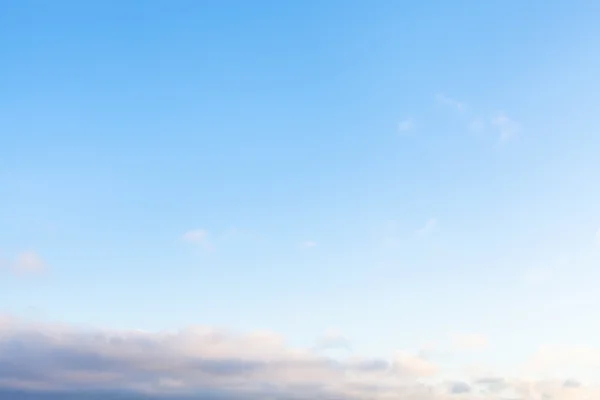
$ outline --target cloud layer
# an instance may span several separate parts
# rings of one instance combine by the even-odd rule
[[[160,332],[85,330],[65,326],[24,323],[5,318],[0,326],[0,387],[57,390],[71,388],[91,390],[96,389],[120,389],[164,393],[200,393],[210,391],[260,397],[267,395],[301,398],[309,398],[335,396],[339,398],[362,398],[366,395],[385,398],[386,394],[420,390],[425,394],[430,391],[427,387],[417,385],[417,378],[431,375],[436,370],[428,361],[408,354],[399,354],[389,360],[371,359],[353,357],[343,361],[329,359],[311,351],[287,348],[279,336],[266,332],[238,335],[205,327],[192,327],[175,332]]]
[[[438,366],[423,357],[400,351],[389,359],[363,358],[351,355],[342,360],[327,359],[315,351],[289,348],[281,337],[269,332],[263,332],[241,335],[198,326],[174,332],[154,332],[83,329],[63,325],[28,323],[3,317],[0,321],[0,388],[51,390],[127,390],[147,393],[172,394],[218,393],[240,399],[375,399],[426,400],[475,399],[494,400],[510,394],[522,399],[583,400],[586,395],[598,394],[598,389],[585,386],[575,379],[531,382],[501,378],[481,378],[470,381],[448,381],[440,378]],[[550,349],[545,349],[541,360],[557,361]],[[566,363],[568,354],[562,349],[557,356]]]

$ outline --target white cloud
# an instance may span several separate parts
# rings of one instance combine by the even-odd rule
[[[495,127],[499,134],[501,141],[505,141],[515,136],[519,132],[520,128],[519,124],[515,121],[510,118],[503,112],[498,112],[495,116],[491,118],[491,124]]]
[[[428,355],[433,353],[436,349],[438,344],[432,341],[424,341],[420,346],[419,354],[424,357]]]
[[[46,268],[46,264],[40,257],[38,254],[32,251],[26,251],[17,255],[16,259],[11,266],[14,273],[21,274],[35,274],[43,272]]]
[[[596,386],[581,386],[575,387],[565,384],[568,380],[554,379],[550,379],[531,381],[532,380],[514,379],[510,380],[504,379],[493,378],[491,379],[482,379],[475,385],[478,389],[486,391],[490,393],[490,397],[484,397],[485,400],[489,399],[508,398],[516,398],[526,400],[596,400],[600,394],[600,388]],[[493,397],[495,395],[500,397]]]
[[[205,243],[207,239],[208,234],[207,231],[200,229],[195,229],[197,230],[192,230],[185,233],[184,232],[183,239],[186,241],[190,243],[199,244]]]
[[[405,352],[398,352],[395,356],[393,362],[393,369],[403,375],[411,376],[420,378],[433,376],[437,374],[439,369],[438,366],[422,357],[413,355]]]
[[[203,229],[195,229],[187,232],[182,235],[182,238],[185,242],[199,246],[207,250],[213,250],[213,246],[209,239],[209,236],[207,231]]]
[[[435,230],[438,225],[437,219],[433,218],[430,218],[425,224],[425,225],[418,229],[416,233],[417,233],[417,236],[422,237],[423,237],[429,234],[434,230]]]
[[[172,395],[190,393],[223,396],[240,400],[277,399],[292,398],[297,400],[320,399],[362,400],[367,398],[375,400],[438,400],[461,399],[461,394],[478,393],[478,400],[496,400],[502,396],[514,398],[518,394],[529,400],[543,393],[553,394],[552,400],[581,400],[599,394],[599,389],[572,376],[546,381],[501,377],[471,379],[458,377],[451,383],[445,382],[442,368],[426,358],[406,352],[399,352],[389,359],[353,356],[335,360],[309,349],[293,348],[286,345],[284,338],[270,332],[239,334],[201,326],[192,327],[172,332],[153,332],[98,329],[81,329],[67,325],[27,322],[5,317],[0,324],[0,398],[4,389],[67,389],[71,391],[118,390]],[[598,360],[598,350],[585,348],[571,349],[542,348],[532,359],[533,365],[549,366],[577,361],[581,366],[593,367]],[[338,331],[330,330],[324,334],[324,341],[340,341],[344,337]]]
[[[493,131],[498,135],[501,142],[505,142],[515,136],[520,132],[521,128],[519,123],[510,117],[503,111],[499,111],[491,116],[483,114],[478,115],[472,112],[467,112],[466,104],[462,102],[449,97],[443,94],[438,94],[435,99],[440,103],[451,107],[463,113],[462,115],[465,120],[466,126],[468,130],[476,134],[481,134],[487,131]]]
[[[476,133],[476,134],[484,132],[486,128],[486,123],[484,119],[480,117],[474,117],[469,124],[469,130],[472,132]]]
[[[488,341],[486,337],[482,335],[478,334],[461,334],[459,335],[455,335],[453,339],[453,344],[456,349],[461,350],[480,350],[485,349],[488,345]]]
[[[522,396],[526,400],[595,400],[600,398],[600,388],[596,387],[574,387],[564,383],[568,382],[556,379],[550,379],[533,382],[529,381],[518,381],[513,384],[514,392],[518,395]]]
[[[397,130],[398,128],[398,132],[402,133],[407,132],[413,129],[414,125],[414,123],[412,119],[408,118],[398,123]]]
[[[308,249],[309,248],[313,248],[317,246],[317,242],[311,240],[308,240],[301,242],[299,246],[302,248]]]
[[[523,372],[529,374],[535,374],[546,373],[558,370],[575,368],[582,369],[596,369],[600,368],[600,349],[591,347],[581,346],[577,346],[543,345],[527,360],[523,367]]]
[[[462,102],[449,97],[441,93],[436,95],[436,100],[440,103],[454,108],[459,111],[463,111],[466,109],[466,105]]]

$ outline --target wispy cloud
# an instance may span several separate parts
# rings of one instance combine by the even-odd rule
[[[437,343],[432,341],[426,341],[422,343],[421,342],[419,353],[424,358],[436,351]]]
[[[476,134],[479,134],[485,131],[486,127],[486,122],[484,118],[480,117],[475,117],[471,119],[471,120],[468,127],[470,131]]]
[[[442,94],[437,94],[435,98],[438,103],[451,107],[460,112],[465,121],[466,127],[471,133],[480,134],[486,132],[490,133],[492,130],[499,138],[500,142],[505,142],[517,135],[520,131],[521,127],[517,121],[510,117],[503,111],[498,111],[490,115],[489,113],[481,113],[467,112],[467,108],[465,103]]]
[[[434,231],[437,227],[438,226],[438,222],[436,218],[430,218],[423,226],[416,231],[417,236],[419,237],[423,237],[428,235]]]
[[[490,121],[492,125],[497,131],[502,142],[506,141],[513,137],[518,133],[520,129],[520,125],[515,121],[507,116],[504,112],[499,112],[494,116],[492,117]]]
[[[400,247],[402,240],[399,230],[397,221],[392,220],[388,220],[379,228],[378,228],[376,233],[377,239],[381,247],[388,250],[396,249]]]
[[[200,247],[206,250],[210,251],[214,249],[213,245],[209,239],[209,235],[207,230],[201,229],[194,229],[184,233],[182,236],[182,240],[186,242]]]
[[[408,118],[399,122],[397,128],[398,132],[403,133],[410,131],[414,128],[414,123],[412,119]]]
[[[441,104],[449,106],[459,111],[463,111],[467,108],[466,107],[465,103],[449,97],[442,93],[438,93],[435,97],[436,101],[440,103]]]
[[[301,242],[299,245],[300,248],[307,249],[313,248],[317,246],[317,242],[312,240],[308,240]]]
[[[394,363],[396,371],[403,374],[417,378],[430,377],[435,376],[439,371],[439,367],[430,361],[422,357],[405,352],[397,352],[394,358]]]
[[[478,334],[458,334],[453,337],[453,345],[455,349],[462,350],[482,350],[488,346],[488,340],[485,336]]]
[[[13,273],[20,275],[30,275],[42,273],[46,270],[47,266],[43,260],[36,252],[32,251],[25,251],[17,255],[15,259],[12,263],[5,263],[9,266]]]
[[[553,270],[547,267],[533,267],[535,268],[530,268],[525,271],[523,275],[523,281],[528,285],[532,286],[536,286],[541,285],[548,282],[553,278],[554,272]]]
[[[330,328],[318,339],[315,346],[315,350],[340,349],[351,351],[351,346],[349,341],[342,333],[335,329]]]

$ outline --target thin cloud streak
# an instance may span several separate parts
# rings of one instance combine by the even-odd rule
[[[413,129],[414,127],[414,123],[412,119],[408,118],[398,123],[397,130],[401,133],[405,133]]]
[[[182,236],[182,240],[187,243],[195,245],[200,247],[208,251],[214,250],[214,245],[210,242],[209,237],[208,231],[201,229],[194,229],[184,233]]]
[[[300,243],[299,246],[300,247],[304,249],[308,249],[313,248],[317,246],[317,242],[311,240],[307,240]]]
[[[459,111],[463,111],[467,108],[466,107],[465,103],[462,102],[449,97],[442,93],[438,93],[435,97],[436,101],[444,105],[454,108]]]
[[[416,233],[418,237],[424,237],[428,235],[434,231],[437,227],[438,223],[437,219],[433,218],[430,218],[425,224],[425,225],[417,230]]]
[[[462,113],[464,118],[466,118],[465,122],[467,130],[475,134],[479,135],[487,131],[488,133],[493,131],[499,138],[499,142],[503,143],[515,137],[521,130],[520,124],[515,120],[511,118],[503,111],[497,111],[490,116],[483,116],[488,113],[478,115],[472,112],[467,112],[466,104],[462,102],[449,97],[443,94],[437,94],[435,98],[438,103],[448,106]]]

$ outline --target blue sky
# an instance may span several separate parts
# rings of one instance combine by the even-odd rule
[[[356,353],[382,358],[397,350],[418,351],[429,343],[445,355],[436,361],[455,374],[459,365],[487,363],[503,371],[545,343],[599,347],[600,325],[592,318],[600,303],[595,284],[600,278],[600,122],[600,49],[599,4],[589,1],[422,2],[418,4],[330,0],[301,2],[239,1],[52,2],[6,1],[0,7],[0,260],[0,312],[20,318],[115,329],[164,330],[199,324],[247,331],[273,330],[295,346],[310,348],[324,332],[341,332]],[[455,353],[456,335],[485,338],[484,352]]]

